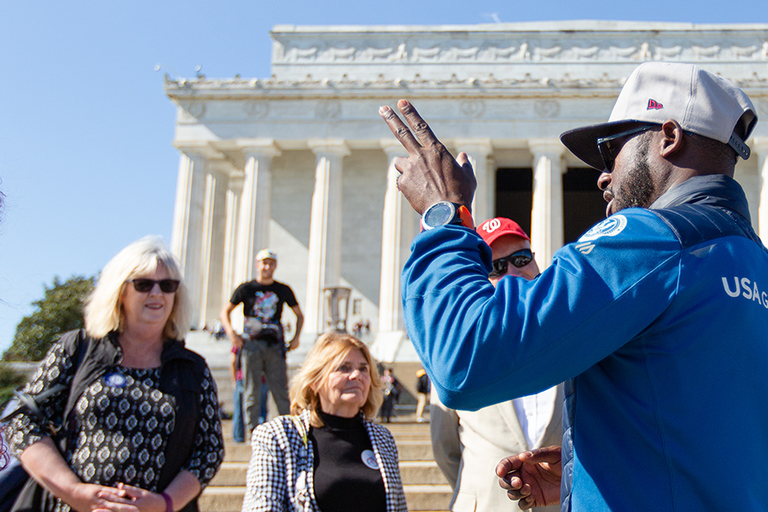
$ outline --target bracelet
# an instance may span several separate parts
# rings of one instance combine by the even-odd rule
[[[174,512],[173,502],[171,498],[166,492],[162,492],[161,495],[164,499],[166,504],[166,512]]]

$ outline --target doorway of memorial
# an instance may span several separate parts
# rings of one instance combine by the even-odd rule
[[[564,243],[575,242],[585,231],[605,217],[605,203],[601,193],[597,186],[597,182],[600,172],[590,168],[569,168],[563,176],[563,215]],[[531,216],[533,192],[533,173],[531,168],[501,168],[496,171],[495,216],[513,218],[526,232],[531,233]]]

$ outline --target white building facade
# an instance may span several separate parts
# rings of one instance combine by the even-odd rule
[[[278,251],[277,279],[292,285],[306,317],[302,345],[306,351],[317,334],[326,330],[322,289],[333,285],[352,288],[349,322],[368,319],[376,336],[373,350],[382,361],[413,358],[404,328],[400,298],[400,276],[419,218],[395,189],[394,157],[406,155],[377,113],[380,106],[405,97],[413,102],[451,152],[467,151],[472,160],[479,185],[472,211],[477,222],[499,214],[513,218],[529,230],[540,267],[547,267],[554,252],[603,217],[605,206],[596,185],[597,173],[571,156],[558,139],[560,132],[606,120],[623,83],[636,66],[645,61],[692,62],[735,81],[754,101],[761,119],[749,142],[753,157],[737,164],[736,177],[748,194],[753,224],[765,240],[768,234],[768,25],[713,25],[578,21],[460,26],[274,27],[271,78],[166,79],[165,92],[178,107],[174,145],[181,151],[171,247],[180,260],[195,304],[195,325],[212,324],[237,285],[253,277],[254,255],[265,246]]]

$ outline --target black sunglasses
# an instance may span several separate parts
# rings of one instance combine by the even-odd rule
[[[493,261],[493,270],[488,276],[492,278],[498,277],[507,273],[508,265],[510,263],[517,268],[521,268],[527,265],[532,261],[533,257],[532,251],[529,249],[522,249],[524,250],[517,251],[507,256]]]
[[[149,292],[153,289],[155,284],[159,284],[160,290],[164,293],[173,293],[177,291],[180,281],[175,279],[169,279],[155,280],[144,278],[135,278],[126,282],[132,282],[135,290],[141,293],[145,293]]]
[[[621,146],[618,144],[613,144],[614,141],[644,132],[652,129],[659,125],[645,125],[610,136],[597,139],[598,150],[604,163],[605,167],[604,172],[612,172],[616,156],[613,151]]]

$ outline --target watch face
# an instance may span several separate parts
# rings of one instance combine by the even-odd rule
[[[455,209],[451,203],[441,202],[430,207],[424,215],[424,223],[426,227],[432,228],[449,224],[455,215]]]

